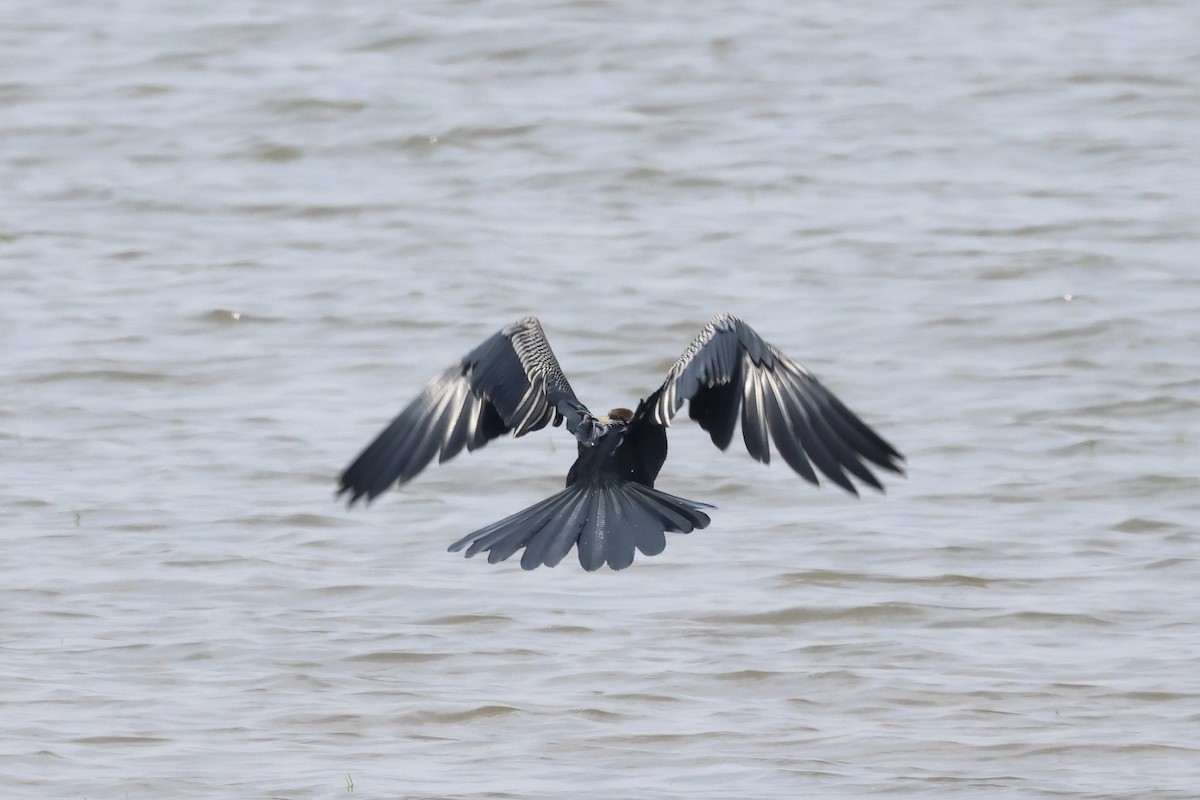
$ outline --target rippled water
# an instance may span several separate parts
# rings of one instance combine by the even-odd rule
[[[10,4],[0,36],[0,381],[0,508],[5,516],[0,628],[0,789],[12,797],[772,797],[1195,797],[1200,778],[1199,432],[1200,22],[1195,3],[1082,0],[1054,4],[567,3],[266,4]],[[718,310],[743,314],[766,338],[807,364],[909,457],[910,477],[860,501],[713,447],[692,423],[676,426],[661,489],[718,505],[712,526],[621,572],[584,573],[573,563],[532,573],[445,553],[450,541],[557,490],[574,451],[560,430],[493,444],[353,513],[332,500],[336,474],[429,377],[518,315],[539,314],[579,395],[595,409],[630,403],[654,387],[691,336]]]

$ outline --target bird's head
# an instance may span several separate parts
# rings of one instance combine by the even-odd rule
[[[627,423],[631,421],[635,413],[628,408],[615,408],[610,410],[608,414],[600,419],[601,424],[622,423]]]

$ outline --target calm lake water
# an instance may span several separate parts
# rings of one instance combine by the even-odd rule
[[[846,3],[417,2],[352,4],[15,2],[5,4],[0,39],[0,506],[0,795],[35,798],[738,798],[847,797],[1195,798],[1200,784],[1200,99],[1200,4],[1106,0],[1007,4],[913,1],[868,8]],[[740,313],[767,339],[806,364],[908,457],[909,476],[859,500],[750,460],[739,443],[722,454],[692,422],[676,425],[660,489],[717,505],[712,525],[619,572],[584,573],[573,559],[532,573],[444,552],[451,541],[558,490],[575,448],[561,429],[493,443],[353,512],[333,501],[336,474],[432,376],[519,315],[539,315],[577,392],[594,410],[629,404],[655,387],[688,340],[718,311]]]

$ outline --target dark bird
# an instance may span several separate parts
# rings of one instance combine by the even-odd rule
[[[341,475],[338,496],[349,493],[349,505],[364,497],[369,502],[394,483],[406,484],[435,458],[444,463],[465,449],[471,451],[510,431],[518,437],[552,424],[564,424],[578,442],[578,457],[566,476],[566,489],[520,512],[471,533],[448,547],[452,553],[466,548],[466,557],[487,550],[489,563],[503,561],[522,548],[521,567],[556,566],[576,544],[581,565],[591,572],[606,563],[615,571],[631,565],[636,549],[650,557],[663,551],[666,531],[686,533],[709,526],[708,505],[658,491],[653,486],[667,455],[666,428],[686,400],[690,415],[723,451],[730,445],[739,418],[746,448],[754,459],[769,464],[772,441],[778,453],[803,479],[818,485],[816,469],[848,492],[858,494],[847,473],[881,492],[884,488],[863,461],[902,475],[903,456],[854,414],[806,368],[766,342],[739,317],[721,313],[706,325],[668,372],[665,382],[633,409],[617,408],[597,418],[578,400],[553,353],[537,318],[527,317],[504,328],[428,383],[422,393],[379,434]]]

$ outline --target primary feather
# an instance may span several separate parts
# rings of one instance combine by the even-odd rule
[[[788,464],[807,481],[819,483],[813,464],[833,482],[855,495],[858,491],[845,472],[882,491],[882,484],[863,463],[864,458],[889,471],[900,472],[903,456],[852,412],[807,369],[766,342],[739,317],[721,313],[706,326],[671,367],[663,384],[651,397],[649,416],[658,425],[667,426],[686,400],[690,403],[689,412],[722,451],[730,445],[736,424],[740,418],[744,443],[752,458],[769,464],[772,444]]]

